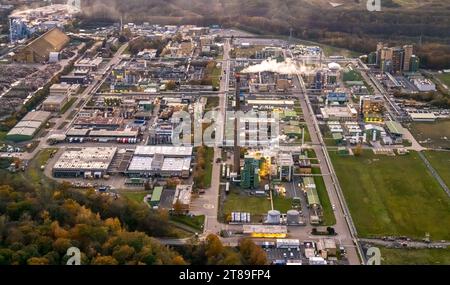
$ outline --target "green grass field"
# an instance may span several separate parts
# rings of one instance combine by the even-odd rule
[[[143,200],[146,195],[150,193],[142,191],[136,192],[122,191],[121,194],[122,195],[131,200],[135,201],[139,203],[144,203],[144,200]]]
[[[380,248],[381,252],[382,261],[381,262],[382,265],[450,265],[450,248],[442,249],[402,249],[384,248]]]
[[[4,131],[0,131],[0,142],[1,144],[5,143],[6,139],[6,136],[8,132]]]
[[[450,88],[450,74],[441,74],[437,76],[441,81],[443,84],[447,85],[448,88]]]
[[[417,154],[413,152],[406,156],[389,157],[385,156],[375,156],[371,151],[365,151],[361,157],[339,157],[336,152],[329,151],[347,202],[360,237],[399,236],[406,236],[419,239],[424,238],[426,233],[430,233],[432,240],[450,239],[450,199],[440,187],[436,180],[430,174]]]
[[[207,148],[206,149],[206,159],[205,157],[206,164],[205,169],[204,184],[206,188],[209,188],[211,186],[212,172],[212,168],[214,161],[213,162],[214,156],[214,149],[209,147]]]
[[[201,216],[188,217],[190,216],[171,216],[170,219],[175,222],[183,224],[192,228],[202,233],[205,220],[205,216],[203,215],[199,215]]]
[[[434,148],[450,148],[450,120],[439,120],[433,123],[429,122],[419,122],[411,123],[408,127],[413,135],[420,144],[425,147]]]
[[[45,176],[43,171],[40,167],[46,165],[48,161],[52,156],[58,149],[52,148],[47,148],[49,149],[44,149],[39,152],[33,160],[31,160],[28,167],[24,173],[19,174],[23,176],[22,179],[24,179],[30,183],[36,188],[48,189],[55,185],[55,181],[52,180],[46,176]]]
[[[281,213],[285,213],[290,210],[292,209],[292,199],[278,196],[276,196],[274,194],[273,199],[274,209],[280,211]]]
[[[266,197],[260,197],[250,196],[245,193],[238,190],[231,190],[229,194],[226,197],[225,203],[223,205],[223,214],[229,214],[232,212],[248,212],[251,214],[264,214],[271,209],[271,205],[270,200]]]
[[[444,181],[449,188],[450,186],[450,152],[426,151],[425,155],[430,162],[433,167],[438,173]]]
[[[332,207],[326,188],[323,178],[319,176],[315,176],[314,179],[316,185],[316,189],[318,193],[319,199],[321,203],[323,211],[323,220],[322,224],[325,226],[330,226],[336,224],[336,221]],[[315,174],[321,174],[320,168],[312,168],[312,173]]]

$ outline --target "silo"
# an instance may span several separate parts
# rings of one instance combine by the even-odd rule
[[[289,210],[287,213],[287,224],[297,224],[299,223],[300,215],[298,211],[296,210]]]
[[[267,221],[265,221],[269,224],[279,224],[280,222],[281,213],[279,211],[275,210],[272,210],[268,212],[267,217]]]

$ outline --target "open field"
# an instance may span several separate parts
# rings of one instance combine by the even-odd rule
[[[6,139],[7,132],[5,131],[0,131],[0,142],[1,144],[5,143]]]
[[[384,265],[450,265],[450,248],[444,249],[402,249],[384,248],[380,248],[381,252],[382,260],[381,264]]]
[[[203,215],[199,215],[201,216],[195,216],[191,217],[187,216],[171,216],[170,219],[175,222],[183,224],[192,228],[202,233],[205,220],[205,216]]]
[[[425,152],[425,155],[430,162],[434,169],[438,172],[439,176],[443,179],[447,186],[450,187],[450,152],[446,152],[440,151],[442,152],[434,151],[427,151],[429,152]]]
[[[325,226],[329,226],[333,225],[337,222],[336,221],[332,207],[323,178],[315,175],[314,179],[319,198],[322,206],[323,212],[323,220],[322,224]],[[320,174],[321,172],[319,168],[312,168],[312,173],[315,174]]]
[[[417,122],[411,123],[408,127],[413,135],[420,144],[425,147],[434,148],[450,148],[450,120],[439,120],[433,123],[429,122]]]
[[[446,73],[448,74],[441,74],[437,76],[443,84],[447,85],[448,88],[450,88],[450,74]]]
[[[223,205],[223,213],[227,215],[233,212],[248,212],[255,215],[264,214],[271,209],[271,205],[270,201],[268,197],[260,197],[250,196],[246,193],[242,191],[236,190],[231,190],[229,194],[226,197],[225,203]]]
[[[292,209],[292,199],[278,196],[273,196],[273,199],[274,209],[280,211],[281,213],[285,213],[290,210]]]
[[[450,199],[440,187],[436,180],[430,174],[423,163],[415,152],[408,155],[391,157],[383,156],[375,156],[371,151],[365,151],[361,157],[339,157],[335,151],[329,151],[347,202],[360,237],[405,236],[418,239],[424,238],[426,233],[430,233],[432,240],[450,239]]]
[[[144,200],[143,200],[146,195],[150,193],[143,191],[134,192],[128,191],[124,190],[126,191],[122,191],[120,194],[131,200],[135,201],[139,203],[144,203]]]

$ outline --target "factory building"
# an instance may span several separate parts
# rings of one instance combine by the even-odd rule
[[[277,163],[278,165],[279,179],[282,181],[288,181],[288,182],[292,181],[294,162],[293,158],[291,154],[279,154]]]
[[[177,203],[181,208],[181,210],[187,213],[189,212],[192,194],[192,185],[177,185],[173,201],[174,208]]]
[[[386,121],[386,126],[388,133],[395,144],[396,143],[401,143],[403,142],[403,138],[405,131],[403,127],[398,123],[394,121],[388,121],[387,123]]]
[[[107,174],[109,167],[117,151],[117,147],[88,147],[86,148],[73,148],[65,150],[54,165],[52,172],[54,177],[61,178],[74,178],[78,177],[91,178],[102,178]]]
[[[329,106],[322,108],[320,108],[321,114],[324,120],[329,121],[327,120],[338,121],[355,121],[357,118],[358,113],[355,108],[354,108],[349,105],[345,106]]]
[[[339,105],[344,104],[348,102],[348,97],[346,93],[344,92],[329,92],[326,96],[327,103],[330,104],[337,104]]]
[[[47,122],[51,115],[51,112],[41,111],[37,111],[33,112],[30,112],[12,129],[7,133],[6,139],[11,141],[18,142],[30,140],[34,137],[41,127]]]
[[[254,238],[283,238],[287,237],[287,228],[286,226],[278,225],[245,225],[244,223],[243,228],[243,233],[250,236]]]
[[[259,173],[260,171],[260,160],[248,155],[244,157],[244,166],[242,170],[242,174],[240,186],[244,189],[255,189],[259,187],[260,179]]]
[[[74,123],[75,128],[76,127],[82,128],[103,129],[113,130],[117,129],[123,125],[123,118],[115,117],[111,117],[107,118],[98,116],[94,117],[78,117]]]
[[[132,159],[128,167],[127,174],[133,177],[151,177],[155,176],[168,177],[176,177],[189,178],[191,167],[192,153],[193,147],[161,146],[138,146],[135,151]]]
[[[384,105],[384,100],[382,96],[372,96],[368,95],[366,96],[361,96],[360,99],[360,112],[363,116],[366,123],[381,123],[384,121],[383,117],[383,113],[385,108]]]
[[[70,41],[69,37],[65,34],[58,28],[53,28],[27,45],[14,55],[13,60],[19,62],[34,63],[38,63],[45,62],[49,60],[49,56],[51,52],[60,52]]]

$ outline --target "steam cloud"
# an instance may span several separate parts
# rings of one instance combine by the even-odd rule
[[[292,60],[288,59],[282,62],[278,62],[274,59],[268,59],[256,65],[250,66],[244,69],[241,73],[251,73],[268,72],[272,72],[282,74],[300,74],[306,71],[306,69],[304,66],[300,66],[293,62]]]

